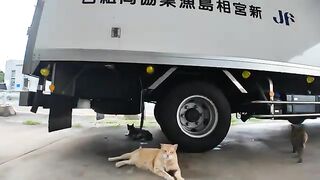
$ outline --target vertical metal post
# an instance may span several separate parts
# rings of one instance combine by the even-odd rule
[[[274,101],[274,87],[273,82],[270,78],[268,79],[269,85],[269,91],[270,101]],[[271,103],[270,110],[270,111],[273,116],[275,112],[274,107],[276,105],[272,104]]]
[[[55,79],[56,67],[56,63],[54,63],[52,69],[51,83],[54,84],[55,84]]]
[[[44,84],[46,80],[43,76],[40,76],[39,79],[37,90],[37,92],[36,92],[33,100],[32,107],[30,111],[34,113],[36,113],[38,109],[39,105],[40,97],[41,99],[40,95],[41,96],[44,89],[45,84]]]
[[[144,124],[145,116],[145,109],[144,96],[145,90],[143,89],[141,90],[140,103],[140,110],[141,114],[140,123],[140,130],[142,130]]]
[[[39,102],[41,101],[41,97],[43,94],[43,92],[45,89],[47,77],[46,77],[42,75],[39,76],[38,88],[37,86],[37,91],[33,100],[32,107],[30,111],[34,113],[36,113],[38,109],[40,103]],[[50,64],[45,68],[50,69]]]
[[[139,81],[140,79],[140,85],[141,89],[140,94],[140,110],[141,114],[140,121],[140,130],[142,130],[144,124],[145,114],[145,108],[144,99],[144,95],[146,91],[143,87],[142,80],[140,77]]]

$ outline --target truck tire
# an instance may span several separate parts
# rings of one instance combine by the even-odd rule
[[[295,118],[291,118],[287,120],[292,124],[301,124],[306,120],[303,118],[297,117],[293,117]]]
[[[202,152],[210,150],[220,144],[227,134],[230,127],[231,111],[228,101],[222,92],[212,84],[205,82],[192,82],[190,83],[182,84],[172,90],[158,105],[156,113],[159,122],[163,132],[171,142],[179,144],[180,149],[186,152]]]
[[[160,107],[161,101],[157,101],[156,105],[155,103],[154,112],[154,116],[157,122],[161,128],[162,130],[162,126],[161,121],[159,116],[160,116],[161,111]]]

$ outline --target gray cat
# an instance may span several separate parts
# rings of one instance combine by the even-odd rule
[[[293,150],[292,152],[298,154],[298,163],[302,163],[303,162],[303,158],[302,158],[304,150],[306,146],[306,143],[308,139],[308,135],[305,129],[304,125],[301,124],[297,125],[292,124],[291,127],[291,142]]]

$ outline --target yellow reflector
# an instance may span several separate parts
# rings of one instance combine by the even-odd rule
[[[50,72],[49,69],[45,68],[43,68],[40,70],[40,74],[45,77],[47,77],[48,76]]]
[[[245,79],[247,79],[251,76],[251,72],[249,71],[243,71],[242,73],[242,77]]]
[[[52,83],[49,87],[50,91],[53,92],[54,92],[55,88],[55,85],[53,84]]]
[[[308,76],[307,79],[306,79],[308,84],[310,84],[314,82],[315,80],[315,78],[311,76]]]
[[[146,70],[147,74],[153,74],[154,72],[154,67],[152,66],[147,66]]]

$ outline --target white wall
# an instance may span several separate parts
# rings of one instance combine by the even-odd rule
[[[25,90],[36,91],[38,80],[38,79],[33,77],[27,76],[22,74],[23,61],[19,60],[8,60],[7,62],[6,60],[5,77],[5,81],[8,90],[14,90],[18,91]],[[27,87],[24,87],[24,78],[28,78],[29,82]],[[13,74],[13,71],[15,71],[15,74]],[[14,81],[14,83],[11,82]]]

